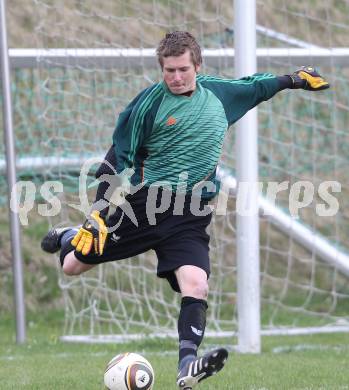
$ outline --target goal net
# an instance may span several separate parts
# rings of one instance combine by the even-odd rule
[[[274,209],[287,217],[283,223],[261,213],[260,230],[261,286],[261,318],[263,330],[273,332],[298,328],[332,329],[336,326],[348,326],[349,298],[348,278],[335,259],[347,259],[349,222],[348,217],[348,176],[349,64],[341,54],[349,45],[349,4],[343,1],[307,2],[267,0],[257,2],[258,70],[280,75],[292,72],[300,65],[316,65],[333,87],[327,92],[283,91],[270,101],[259,106],[259,180],[264,184],[261,196],[267,196],[268,182],[288,184],[277,195]],[[117,49],[153,49],[166,31],[178,29],[192,31],[204,49],[226,49],[234,47],[233,2],[204,0],[130,0],[61,2],[44,0],[34,0],[30,7],[36,18],[25,46],[32,47],[34,51],[12,50],[14,113],[20,174],[40,185],[45,180],[59,180],[65,189],[57,195],[62,206],[60,212],[47,217],[52,226],[63,226],[80,223],[86,218],[71,204],[79,204],[79,168],[90,157],[103,156],[109,147],[118,114],[139,91],[160,80],[161,75],[153,55],[146,51],[133,58],[130,51],[120,53]],[[59,269],[59,282],[65,301],[65,335],[83,335],[102,340],[101,335],[175,334],[180,298],[173,293],[165,281],[155,279],[156,257],[152,251],[135,258],[101,265],[79,277],[65,277]],[[210,227],[211,241],[211,273],[207,334],[226,335],[237,330],[236,260],[235,231],[236,200],[232,190],[226,215],[216,215]],[[234,60],[227,50],[223,55],[205,56],[203,72],[234,78]],[[235,176],[234,126],[227,133],[221,162],[231,179]],[[321,195],[321,186],[324,181],[338,182],[342,191],[328,190],[340,205],[335,215],[326,215],[328,203]],[[304,227],[309,237],[306,245],[296,231]],[[321,252],[318,242],[327,244],[333,256]],[[9,4],[8,11],[10,15],[20,12]],[[95,188],[89,188],[89,200],[93,200]],[[322,204],[325,216],[318,216]],[[90,175],[88,185],[94,181]]]

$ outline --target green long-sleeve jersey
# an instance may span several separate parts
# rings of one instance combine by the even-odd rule
[[[127,168],[132,168],[136,171],[132,178],[132,183],[137,184],[144,181],[147,186],[159,182],[166,183],[176,189],[179,182],[186,178],[186,191],[190,192],[196,184],[204,180],[210,180],[215,182],[215,172],[221,153],[225,134],[228,128],[248,111],[263,101],[270,99],[274,94],[283,89],[277,77],[271,74],[263,73],[236,80],[221,78],[198,74],[196,80],[196,88],[191,96],[172,94],[164,82],[158,83],[142,91],[126,108],[119,116],[113,138],[113,144],[116,160],[116,172],[120,173]]]

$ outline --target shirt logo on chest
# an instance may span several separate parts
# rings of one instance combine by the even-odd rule
[[[171,116],[167,119],[166,124],[168,126],[172,126],[176,124],[177,120],[172,116]]]

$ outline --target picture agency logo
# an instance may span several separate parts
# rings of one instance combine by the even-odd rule
[[[64,192],[64,186],[62,182],[57,180],[53,181],[45,181],[38,189],[34,182],[30,181],[19,181],[13,186],[11,191],[10,206],[11,211],[19,215],[20,223],[24,226],[28,226],[28,216],[30,212],[37,207],[38,214],[43,217],[54,217],[58,215],[62,212],[62,208],[71,208],[78,211],[83,215],[82,220],[89,217],[93,205],[93,210],[102,210],[106,207],[113,206],[119,209],[119,219],[114,221],[114,225],[108,228],[108,232],[114,232],[120,225],[126,215],[136,227],[138,222],[131,206],[126,198],[127,194],[134,194],[142,188],[145,182],[135,186],[131,186],[130,179],[134,173],[134,169],[125,169],[122,174],[118,174],[113,166],[107,161],[102,158],[90,158],[83,163],[77,182],[79,203],[67,203],[62,206],[61,196]],[[105,183],[106,190],[102,199],[93,203],[89,201],[89,193],[93,187],[97,187],[101,182]],[[95,167],[101,165],[102,163],[106,165],[110,174],[105,174],[91,182],[91,176],[94,177]],[[36,203],[37,198],[43,199],[43,203]]]
[[[128,195],[133,195],[141,189],[145,184],[144,182],[134,186],[131,183],[131,178],[135,171],[132,169],[126,169],[119,175],[115,168],[108,161],[95,158],[91,158],[84,163],[81,169],[79,177],[79,197],[80,203],[76,205],[74,204],[68,204],[68,206],[77,210],[84,214],[87,219],[90,214],[92,208],[100,211],[111,206],[113,206],[118,209],[118,214],[114,213],[119,217],[113,219],[113,226],[107,226],[108,233],[114,232],[121,224],[126,215],[134,225],[138,227],[138,221],[133,209],[126,197]],[[105,164],[110,174],[103,174],[91,184],[87,185],[89,175],[93,167],[97,164]],[[91,205],[88,198],[88,189],[101,185],[103,182],[106,189],[103,195],[103,199],[100,199]]]
[[[163,181],[156,182],[149,185],[145,182],[135,185],[131,185],[131,179],[134,174],[134,169],[125,169],[122,173],[118,174],[113,166],[102,158],[92,158],[85,161],[81,169],[77,184],[79,189],[78,194],[79,203],[68,203],[62,207],[76,209],[83,215],[81,220],[88,218],[92,210],[103,210],[111,205],[118,211],[113,214],[112,226],[108,226],[108,233],[116,231],[126,217],[137,227],[139,223],[134,206],[136,197],[138,206],[145,210],[148,225],[153,225],[157,224],[157,215],[167,212],[176,215],[183,215],[185,205],[194,216],[203,216],[213,213],[217,215],[228,215],[228,200],[231,195],[235,200],[235,210],[229,209],[229,216],[232,211],[241,216],[250,216],[258,213],[268,216],[277,208],[276,203],[281,194],[283,199],[288,201],[289,215],[293,218],[299,218],[299,211],[306,207],[312,207],[318,216],[335,216],[339,209],[339,202],[334,194],[341,192],[341,184],[336,181],[325,181],[316,186],[311,181],[300,181],[293,183],[287,182],[238,182],[229,174],[221,174],[222,170],[218,168],[220,187],[214,202],[201,201],[203,193],[215,194],[217,190],[216,184],[211,181],[203,181],[190,188],[187,171],[180,173],[176,185]],[[28,213],[36,207],[39,214],[44,217],[53,217],[59,215],[62,210],[61,200],[59,194],[64,192],[63,182],[57,181],[46,181],[38,189],[32,181],[18,181],[12,189],[10,206],[12,211],[18,214],[22,225],[28,225]],[[103,198],[94,203],[90,202],[88,194],[92,189],[102,184],[106,187]],[[96,168],[105,163],[107,174],[103,174],[91,182],[91,176],[94,177]],[[34,202],[38,196],[43,199],[43,203]]]
[[[228,198],[231,193],[235,199],[235,213],[240,216],[250,216],[258,214],[266,216],[274,214],[279,207],[276,204],[280,198],[284,199],[284,208],[288,208],[290,217],[298,220],[300,210],[309,207],[314,208],[317,216],[322,217],[333,217],[339,212],[339,202],[334,193],[341,193],[341,184],[337,181],[322,181],[317,187],[310,181],[299,181],[292,183],[288,181],[280,182],[268,181],[270,182],[246,182],[242,181],[238,183],[235,178],[227,174],[223,171],[220,176],[221,185],[215,206],[215,213],[218,215],[226,215],[228,207]]]

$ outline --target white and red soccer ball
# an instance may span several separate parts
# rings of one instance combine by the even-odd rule
[[[110,390],[151,390],[154,383],[154,371],[149,361],[139,354],[133,353],[124,353],[116,356],[107,364],[104,375],[104,385]]]

